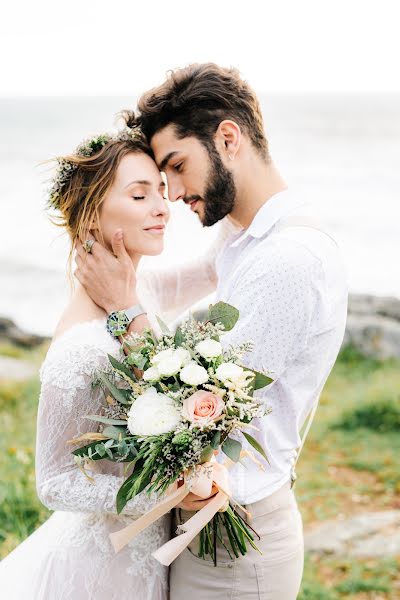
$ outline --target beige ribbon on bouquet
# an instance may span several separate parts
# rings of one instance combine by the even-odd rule
[[[116,554],[142,531],[175,507],[191,492],[202,498],[206,498],[210,496],[213,484],[218,488],[218,492],[207,505],[197,512],[185,523],[178,527],[181,534],[166,543],[151,554],[162,564],[168,567],[213,517],[216,513],[227,506],[230,496],[228,472],[225,466],[217,463],[214,457],[210,461],[198,466],[194,469],[184,473],[184,482],[180,488],[174,483],[174,490],[170,493],[147,513],[143,515],[126,527],[109,535]]]

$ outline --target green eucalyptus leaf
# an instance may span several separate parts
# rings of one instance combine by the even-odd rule
[[[174,340],[175,346],[178,347],[182,346],[185,340],[182,330],[180,327],[178,327],[175,333]]]
[[[122,424],[126,426],[127,421],[125,421],[121,419],[113,419],[96,415],[88,415],[84,417],[82,418],[84,418],[103,423],[109,425],[120,425]]]
[[[104,373],[99,374],[99,378],[105,386],[109,391],[115,400],[116,400],[120,403],[125,405],[129,404],[129,400],[127,400],[126,396],[123,392],[127,390],[120,390],[108,379]]]
[[[134,373],[124,364],[115,359],[112,355],[108,354],[108,357],[111,364],[116,371],[124,373],[124,374],[134,381],[136,380],[136,377]]]
[[[100,457],[104,457],[106,451],[103,444],[98,444],[100,443],[96,444],[95,449],[97,453]]]
[[[253,373],[254,373],[255,377],[255,378],[252,382],[252,384],[253,390],[257,390],[265,387],[269,385],[273,382],[273,379],[269,377],[263,373],[246,367],[243,367],[244,369]]]
[[[213,455],[214,451],[213,447],[211,445],[207,445],[202,451],[200,457],[200,464],[210,461]]]
[[[249,434],[243,431],[242,430],[243,435],[250,445],[256,450],[265,458],[268,463],[269,464],[270,464],[267,456],[263,448],[255,438]]]
[[[158,316],[156,316],[157,320],[158,323],[163,334],[170,336],[172,335],[172,333],[169,328],[167,324]]]
[[[216,450],[217,450],[220,444],[221,438],[221,433],[220,431],[216,431],[212,439],[210,444],[213,449]]]
[[[96,445],[100,442],[96,441],[95,441],[82,447],[76,449],[72,451],[72,454],[76,456],[87,456],[90,448],[95,451]]]
[[[227,437],[221,447],[223,452],[234,462],[238,462],[242,448],[242,444],[238,441],[232,438]]]
[[[219,302],[214,305],[210,305],[209,312],[208,321],[215,323],[219,322],[223,324],[226,331],[230,331],[235,325],[239,318],[239,311],[233,306],[223,302]]]
[[[123,438],[127,433],[125,427],[120,427],[112,425],[109,426],[104,428],[103,432],[102,433],[106,436],[115,440],[119,440],[121,435],[122,435]]]

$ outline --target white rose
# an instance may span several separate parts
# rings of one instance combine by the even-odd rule
[[[184,367],[180,373],[180,379],[185,383],[195,386],[202,384],[208,381],[208,374],[205,368],[192,361]]]
[[[170,348],[155,354],[151,360],[152,364],[157,366],[159,362],[168,358],[171,358],[174,354],[174,349]]]
[[[181,419],[180,411],[173,400],[164,394],[158,393],[154,387],[151,387],[134,401],[128,413],[128,429],[134,435],[143,436],[154,435],[158,435],[175,430]]]
[[[243,375],[243,368],[233,363],[227,362],[228,363],[223,363],[217,368],[216,375],[217,379],[224,383],[228,381],[234,383],[240,381]]]
[[[222,354],[222,346],[220,342],[211,339],[207,339],[198,343],[195,348],[198,353],[204,358],[208,360],[209,359],[217,357]]]
[[[177,356],[173,355],[170,357],[165,358],[157,363],[157,368],[160,374],[167,377],[174,375],[178,373],[182,366],[181,359]]]
[[[192,360],[191,357],[190,352],[185,349],[181,347],[174,352],[174,356],[178,356],[181,361],[181,365],[182,367],[188,364]]]
[[[160,373],[157,367],[150,367],[150,368],[143,372],[143,379],[146,381],[158,381],[160,378]]]

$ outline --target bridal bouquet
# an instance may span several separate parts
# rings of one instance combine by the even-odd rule
[[[190,491],[204,498],[208,497],[213,489],[218,491],[207,505],[180,527],[182,533],[153,554],[164,564],[169,564],[196,535],[200,533],[199,557],[211,555],[216,565],[217,540],[221,541],[230,555],[246,554],[248,544],[256,548],[255,533],[238,511],[238,506],[230,497],[228,467],[245,455],[259,462],[252,452],[244,451],[240,439],[244,439],[261,455],[268,460],[263,448],[247,430],[254,418],[266,415],[270,411],[253,394],[273,381],[268,375],[240,366],[242,356],[251,350],[253,344],[245,343],[224,351],[220,342],[223,333],[233,328],[239,316],[237,308],[221,302],[211,306],[204,321],[191,317],[172,334],[160,319],[162,336],[157,340],[150,330],[126,337],[124,341],[126,356],[121,363],[109,354],[110,368],[98,375],[92,385],[102,385],[107,391],[107,405],[102,414],[86,416],[101,424],[99,433],[90,433],[74,441],[78,442],[91,440],[89,444],[74,450],[75,460],[83,471],[87,461],[104,459],[127,463],[127,470],[134,468],[117,493],[117,513],[121,512],[128,501],[141,492],[156,493],[160,501],[152,510],[120,532],[110,534],[116,552],[152,522],[176,506]],[[215,456],[223,454],[226,459],[217,461]]]

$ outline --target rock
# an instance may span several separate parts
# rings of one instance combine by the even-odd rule
[[[326,522],[317,526],[305,533],[305,548],[309,553],[363,556],[395,556],[400,554],[400,510],[392,511],[372,512],[364,513],[348,519],[340,521],[335,520]]]
[[[369,295],[353,294],[349,298],[349,314],[374,315],[380,315],[400,322],[400,300],[394,297],[382,297]]]
[[[8,318],[0,317],[0,342],[7,342],[28,348],[33,348],[43,343],[47,338],[22,331],[12,320]]]
[[[400,300],[392,297],[379,297],[364,295],[351,295],[349,299],[349,307],[346,331],[343,343],[343,347],[350,345],[354,346],[360,353],[366,356],[380,359],[395,358],[400,358]]]
[[[38,369],[33,365],[23,360],[0,356],[0,380],[5,380],[22,381],[31,377],[37,375]]]

